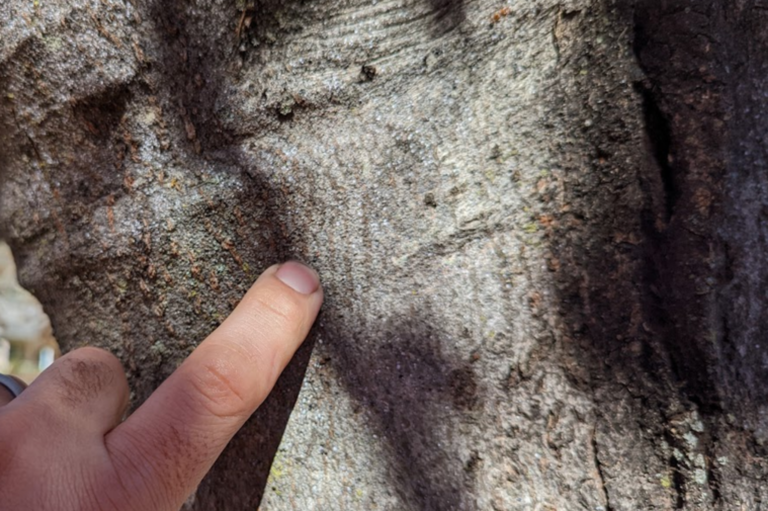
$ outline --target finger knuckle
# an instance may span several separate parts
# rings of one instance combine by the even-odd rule
[[[203,408],[203,412],[220,419],[241,417],[249,412],[248,401],[243,392],[242,378],[236,369],[213,362],[201,364],[197,375],[190,380],[198,402]]]
[[[109,455],[112,467],[113,481],[112,487],[118,495],[122,495],[122,501],[130,501],[132,492],[127,488],[138,486],[156,502],[162,502],[166,495],[170,495],[179,490],[167,478],[161,479],[162,486],[159,492],[156,483],[158,473],[169,474],[174,468],[168,465],[169,453],[176,450],[190,447],[179,443],[175,437],[164,438],[158,449],[149,451],[144,448],[146,441],[146,437],[138,436],[129,429],[123,429],[118,439],[108,439],[105,445]]]
[[[116,375],[112,368],[101,360],[74,358],[63,363],[59,376],[60,390],[63,398],[71,405],[76,405],[93,399],[114,383]]]
[[[284,293],[277,293],[269,295],[256,297],[257,306],[267,318],[270,322],[277,323],[281,329],[290,331],[298,329],[303,324],[305,307],[301,300],[294,296]]]

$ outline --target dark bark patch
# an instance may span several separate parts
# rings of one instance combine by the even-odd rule
[[[458,27],[466,19],[466,11],[465,0],[428,0],[433,12],[433,34],[440,35],[450,31]]]
[[[672,142],[669,123],[664,114],[659,107],[653,91],[641,85],[636,88],[642,97],[647,137],[651,145],[651,150],[660,171],[660,177],[663,184],[665,211],[665,222],[669,222],[674,213],[675,207],[681,193],[674,168],[670,161],[670,150]]]
[[[364,409],[388,447],[392,485],[413,508],[424,511],[447,511],[465,508],[467,496],[472,493],[472,474],[480,461],[475,455],[466,460],[460,458],[445,432],[452,427],[444,408],[449,404],[459,415],[468,414],[482,400],[482,394],[470,361],[457,361],[446,352],[434,317],[423,311],[415,311],[401,321],[391,320],[377,329],[386,333],[373,351],[363,351],[351,340],[356,337],[341,332],[327,331],[334,342],[329,345],[336,372],[349,393]]]
[[[131,96],[130,84],[120,84],[122,85],[107,88],[94,96],[89,96],[78,102],[72,107],[75,118],[81,122],[85,130],[96,140],[103,142],[109,138],[116,130],[122,119]]]
[[[176,128],[187,135],[182,138],[195,153],[200,154],[204,149],[215,150],[232,145],[234,135],[224,128],[219,107],[224,90],[222,68],[236,41],[222,41],[209,37],[200,38],[200,34],[207,34],[195,25],[206,22],[191,12],[187,3],[181,0],[166,1],[153,3],[150,8],[150,14],[156,26],[158,38],[161,42],[158,51],[162,59],[157,69],[162,79],[162,91],[166,109],[174,113]]]

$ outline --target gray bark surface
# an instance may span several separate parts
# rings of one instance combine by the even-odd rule
[[[758,0],[695,1],[536,0],[506,4],[489,0],[240,0],[10,0],[0,4],[0,226],[20,258],[21,283],[43,301],[64,351],[85,345],[102,346],[119,356],[127,369],[137,407],[223,319],[262,269],[290,257],[319,269],[328,298],[315,329],[267,402],[235,439],[186,507],[195,510],[514,510],[761,509],[767,499],[768,361],[766,298],[766,100],[768,62],[766,6]]]

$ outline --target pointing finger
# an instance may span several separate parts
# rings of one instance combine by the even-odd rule
[[[114,463],[125,466],[130,474],[123,483],[128,487],[144,488],[150,494],[166,494],[172,500],[167,504],[178,507],[194,489],[233,436],[268,395],[280,374],[306,336],[319,311],[323,297],[317,274],[312,270],[293,261],[269,269],[261,276],[228,319],[197,348],[190,356],[129,419],[113,431],[106,439]],[[148,494],[137,491],[136,495]]]

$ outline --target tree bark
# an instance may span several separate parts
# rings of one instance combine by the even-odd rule
[[[94,344],[118,354],[127,369],[136,407],[229,312],[260,270],[291,257],[311,263],[321,274],[328,299],[316,328],[266,404],[240,433],[186,506],[194,510],[297,509],[515,510],[759,509],[767,499],[768,380],[766,234],[766,82],[768,78],[768,10],[761,0],[578,0],[501,3],[489,0],[237,0],[49,0],[37,3],[10,0],[0,4],[0,226],[20,258],[21,282],[46,305],[63,350]]]

